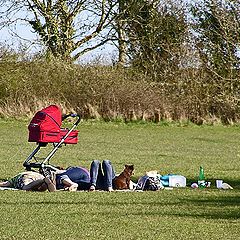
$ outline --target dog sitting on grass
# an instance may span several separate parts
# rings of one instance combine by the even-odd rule
[[[118,190],[130,189],[130,180],[131,176],[135,173],[133,173],[134,169],[134,165],[125,165],[125,168],[121,174],[119,174],[116,178],[115,176],[114,183],[114,188]]]

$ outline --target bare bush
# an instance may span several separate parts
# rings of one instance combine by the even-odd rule
[[[203,70],[192,68],[187,68],[180,71],[169,81],[163,83],[159,82],[154,82],[147,76],[130,68],[122,68],[106,66],[83,66],[66,64],[60,61],[51,62],[41,61],[26,62],[14,60],[7,58],[0,61],[0,87],[1,91],[0,98],[0,115],[11,117],[31,117],[38,110],[50,104],[59,104],[64,112],[74,111],[81,114],[84,119],[102,119],[108,121],[116,120],[127,121],[139,120],[159,122],[163,120],[172,121],[191,121],[197,124],[201,124],[205,122],[210,123],[217,121],[221,121],[227,124],[239,121],[239,114],[240,90],[237,84],[240,78],[239,71],[236,80],[231,80],[227,83],[216,85]]]

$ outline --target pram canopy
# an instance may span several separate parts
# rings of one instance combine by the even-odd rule
[[[55,105],[51,105],[37,112],[31,121],[28,127],[29,132],[29,136],[28,141],[30,142],[45,143],[58,143],[66,136],[67,136],[65,140],[64,139],[64,143],[69,144],[76,144],[78,141],[78,130],[73,130],[69,131],[68,129],[62,128],[61,129],[62,121],[62,115],[61,111],[59,107]]]

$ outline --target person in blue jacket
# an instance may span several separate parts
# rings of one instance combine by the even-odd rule
[[[88,170],[82,167],[69,167],[65,170],[61,170],[56,172],[55,182],[56,190],[60,190],[63,189],[71,191],[82,190],[88,190],[90,186],[90,174]]]

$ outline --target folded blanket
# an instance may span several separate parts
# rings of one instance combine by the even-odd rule
[[[7,187],[0,187],[0,190],[19,190],[19,189]]]

